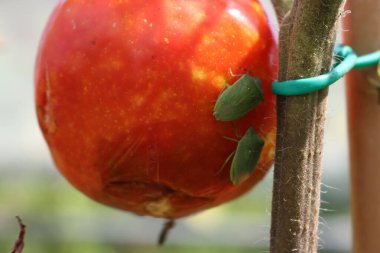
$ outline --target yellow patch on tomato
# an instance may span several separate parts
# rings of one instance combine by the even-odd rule
[[[163,3],[163,8],[165,11],[165,18],[164,23],[167,34],[181,34],[186,37],[191,35],[204,21],[207,16],[206,15],[202,1],[192,1],[190,5],[187,1],[168,0],[164,0]]]
[[[277,132],[273,131],[272,132],[268,134],[266,139],[265,142],[266,145],[275,145],[276,137],[276,133]],[[272,160],[275,155],[275,149],[269,149],[269,150],[266,154],[266,158],[264,159],[271,160]]]
[[[170,100],[177,96],[177,94],[171,89],[165,89],[167,90],[163,90],[160,95],[158,100],[162,103],[163,102],[168,101],[166,100]]]
[[[149,212],[151,215],[156,216],[164,216],[170,212],[172,207],[169,200],[166,198],[160,198],[160,199],[153,201],[147,202],[144,204],[145,210]]]
[[[247,39],[246,44],[247,42],[247,47],[251,47],[259,41],[259,36],[258,32],[247,29],[246,28]]]
[[[260,4],[258,2],[254,1],[251,2],[252,8],[253,8],[255,13],[259,15],[265,19],[266,19],[266,16],[263,10],[262,6],[260,6]]]
[[[226,85],[226,81],[224,77],[222,75],[218,75],[212,78],[212,84],[218,88],[219,89],[224,89]]]
[[[192,73],[192,79],[196,81],[202,81],[206,79],[207,78],[207,74],[206,73],[203,69],[196,66],[195,65],[192,69],[191,75]]]
[[[133,97],[133,104],[135,107],[139,107],[140,106],[144,103],[145,99],[145,97],[141,95],[137,95]]]

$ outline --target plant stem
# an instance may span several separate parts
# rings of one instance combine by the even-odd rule
[[[272,3],[274,7],[279,23],[281,23],[281,22],[283,18],[286,14],[291,8],[293,3],[293,0],[272,0]]]
[[[23,225],[23,222],[20,217],[16,216],[17,222],[18,220],[19,228],[19,234],[17,239],[14,244],[13,248],[11,251],[11,253],[22,253],[24,246],[24,239],[26,232],[26,227],[24,223]]]
[[[376,67],[371,68],[354,70],[347,76],[347,101],[349,132],[351,184],[351,203],[353,234],[353,252],[358,253],[374,253],[379,252],[380,246],[379,236],[380,232],[380,160],[379,152],[380,142],[380,105],[377,104],[378,100],[375,86],[368,80],[376,78]],[[362,0],[360,1],[349,1],[348,9],[353,12],[345,18],[346,23],[345,28],[349,30],[344,33],[346,42],[360,55],[380,49],[380,0]]]
[[[272,210],[271,245],[269,250],[273,253],[292,253],[296,252],[309,253],[317,251],[318,237],[318,223],[320,200],[321,161],[324,128],[326,100],[328,91],[326,89],[313,93],[300,96],[278,96],[277,103],[277,141],[274,178]],[[290,13],[286,15],[280,27],[280,66],[279,81],[316,76],[329,71],[331,65],[333,45],[334,47],[336,25],[343,0],[326,0],[322,1],[300,0],[295,0]]]

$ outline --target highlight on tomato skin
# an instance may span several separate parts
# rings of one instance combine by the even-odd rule
[[[273,161],[275,138],[275,97],[270,90],[270,85],[277,75],[277,45],[268,24],[267,16],[257,0],[153,0],[147,1],[93,0],[61,0],[50,17],[41,42],[36,64],[35,77],[36,106],[38,121],[58,169],[75,187],[94,200],[110,206],[130,211],[136,214],[170,218],[178,218],[226,202],[243,194],[263,178]],[[264,100],[244,117],[232,122],[218,122],[213,116],[213,109],[216,99],[228,83],[232,84],[239,77],[231,74],[248,74],[261,80]],[[225,138],[241,136],[250,126],[265,143],[258,164],[252,175],[241,184],[235,185],[230,180],[229,166],[218,172],[229,155],[236,149],[236,143]]]

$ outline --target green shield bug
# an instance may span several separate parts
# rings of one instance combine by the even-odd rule
[[[217,120],[224,121],[230,121],[238,119],[243,116],[251,110],[263,100],[263,93],[260,86],[260,81],[246,74],[244,74],[232,85],[227,88],[218,98],[213,111],[214,116]]]
[[[238,145],[233,158],[230,171],[230,177],[231,181],[235,184],[239,184],[245,180],[251,175],[255,168],[258,162],[260,157],[261,151],[264,145],[264,141],[258,137],[251,126],[249,128],[241,139],[239,140]]]

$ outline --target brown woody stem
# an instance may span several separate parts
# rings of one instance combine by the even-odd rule
[[[281,22],[283,18],[286,14],[291,8],[293,3],[293,0],[272,0],[272,3],[274,7],[278,20],[281,24]]]
[[[317,252],[318,238],[318,224],[320,200],[321,160],[324,129],[326,99],[328,91],[324,89],[310,94],[298,96],[278,96],[277,103],[278,116],[277,131],[277,141],[274,178],[272,210],[271,244],[270,253],[292,253],[297,252],[308,253]],[[295,0],[291,10],[284,18],[280,27],[280,66],[279,77],[280,81],[316,76],[329,71],[332,59],[332,52],[335,40],[336,25],[343,0],[326,0],[322,1],[302,0]]]
[[[24,239],[26,232],[26,227],[24,223],[23,225],[23,222],[20,217],[16,216],[17,222],[18,220],[19,228],[19,234],[17,239],[14,244],[13,249],[12,247],[11,253],[22,253],[24,246]]]

